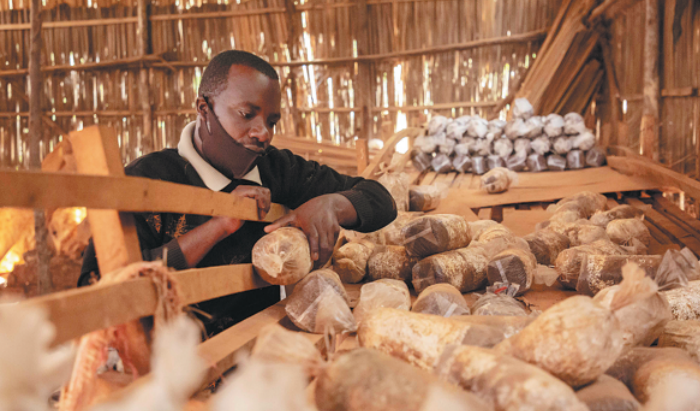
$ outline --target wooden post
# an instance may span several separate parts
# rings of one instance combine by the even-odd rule
[[[608,101],[610,106],[611,118],[611,140],[615,145],[620,144],[619,136],[621,113],[621,105],[618,97],[620,93],[615,71],[612,50],[608,38],[602,36],[599,42],[601,46],[608,87]],[[605,147],[611,144],[606,134],[600,144]]]
[[[151,152],[154,148],[153,121],[153,114],[151,104],[151,91],[149,81],[149,69],[142,66],[139,71],[139,82],[141,101],[140,101],[143,120],[143,128],[141,138],[137,140],[137,148],[142,150],[144,154]],[[148,10],[148,0],[137,0],[137,45],[139,52],[142,57],[150,54],[151,50]]]
[[[288,29],[286,42],[290,55],[291,61],[296,61],[298,57],[298,34],[296,29],[296,25],[294,17],[295,11],[294,0],[285,0],[286,16],[286,20]],[[291,111],[295,136],[302,136],[300,113],[297,106],[297,98],[296,69],[295,67],[289,67],[290,72],[288,78],[288,87],[290,87],[292,97],[291,106]]]
[[[644,44],[644,92],[643,113],[640,132],[640,139],[643,155],[656,161],[659,160],[659,50],[659,31],[660,29],[658,15],[659,4],[658,0],[645,0],[646,4],[646,18]]]
[[[368,148],[366,152],[368,155],[361,155],[365,152],[363,147],[367,147],[369,139],[372,139],[372,116],[374,83],[372,80],[370,61],[363,62],[358,63],[357,87],[359,107],[361,107],[361,127],[356,144],[358,145],[358,171],[365,168],[369,165]],[[359,0],[357,4],[357,21],[358,26],[356,31],[357,35],[357,57],[369,54],[369,43],[368,8],[367,0]]]
[[[29,86],[30,90],[29,103],[30,108],[29,123],[30,146],[29,151],[29,165],[31,169],[41,170],[41,157],[40,148],[43,135],[41,102],[42,82],[41,68],[42,26],[41,15],[42,5],[41,0],[31,0],[30,17],[31,22],[30,33]],[[35,233],[37,256],[37,279],[39,295],[51,293],[53,287],[49,266],[51,254],[48,245],[48,231],[46,223],[45,209],[35,209],[34,213],[35,225]]]

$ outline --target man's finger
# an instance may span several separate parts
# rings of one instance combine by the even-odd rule
[[[289,226],[294,224],[296,220],[296,216],[293,212],[282,217],[264,228],[265,233],[270,233],[281,227]]]
[[[308,235],[309,244],[312,261],[319,261],[319,239],[318,234],[313,227],[312,230]]]

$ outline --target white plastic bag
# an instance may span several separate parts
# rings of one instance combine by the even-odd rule
[[[507,138],[511,140],[514,140],[518,138],[524,137],[527,132],[527,129],[525,125],[525,120],[517,118],[508,122],[504,128],[504,132]]]
[[[472,137],[479,138],[484,138],[488,132],[488,121],[479,117],[474,117],[470,122],[467,130],[467,134]]]
[[[521,119],[526,120],[534,115],[534,111],[533,107],[529,101],[525,98],[518,98],[514,100],[513,109],[513,117],[517,119]]]
[[[527,138],[532,139],[542,135],[543,131],[544,123],[543,118],[539,116],[534,116],[530,118],[525,122],[526,133],[524,137]]]
[[[536,138],[532,140],[531,145],[532,150],[537,154],[544,156],[549,152],[551,147],[551,143],[549,138],[545,136],[541,136]]]
[[[565,137],[559,137],[555,139],[552,145],[552,151],[560,155],[565,155],[572,150],[573,146],[571,138]]]
[[[587,130],[583,117],[578,113],[573,112],[568,114],[564,118],[564,132],[568,135],[577,135],[582,133]]]
[[[450,120],[446,117],[438,115],[433,117],[432,117],[428,124],[428,135],[435,135],[439,133],[444,132]]]
[[[559,137],[564,134],[564,129],[565,123],[564,119],[561,115],[557,114],[550,114],[545,118],[544,127],[544,131],[547,136],[551,138]]]
[[[586,131],[574,137],[572,144],[573,148],[582,150],[587,151],[591,149],[595,146],[596,142],[596,138],[594,134],[590,130],[586,130]]]
[[[493,146],[493,150],[495,154],[503,158],[503,159],[507,159],[513,151],[513,144],[508,138],[502,138],[495,141]]]
[[[517,173],[502,167],[498,167],[489,171],[481,177],[481,188],[490,193],[500,193],[506,191],[511,187],[517,185],[518,181]]]
[[[405,282],[391,279],[381,279],[379,280],[365,284],[361,287],[359,299],[353,313],[357,324],[361,324],[366,315],[375,309],[387,307],[402,310],[409,310],[411,307],[411,299],[409,290]]]

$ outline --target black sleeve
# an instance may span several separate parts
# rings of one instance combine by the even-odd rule
[[[331,168],[295,155],[288,150],[278,150],[273,148],[268,151],[266,161],[267,167],[261,167],[261,176],[263,180],[271,182],[272,201],[294,209],[313,198],[326,194],[337,193],[346,197],[354,206],[358,215],[359,222],[357,226],[347,228],[362,232],[370,232],[378,230],[389,224],[396,218],[397,212],[395,203],[391,195],[382,185],[375,181],[341,174]]]

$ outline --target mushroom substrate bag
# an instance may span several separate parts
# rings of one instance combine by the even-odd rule
[[[589,254],[583,256],[578,282],[576,289],[579,293],[586,295],[593,296],[597,294],[604,289],[619,284],[623,278],[622,272],[623,268],[628,262],[632,262],[638,265],[650,278],[655,278],[656,272],[661,262],[662,257],[657,255],[652,256],[642,255],[593,255]]]
[[[547,166],[548,170],[553,171],[562,171],[566,170],[567,163],[565,158],[559,155],[555,154],[547,155]]]
[[[468,222],[461,216],[449,214],[436,214],[421,217],[413,221],[403,228],[401,233],[404,240],[403,243],[410,255],[424,257],[443,252],[465,247],[471,242],[471,232]]]
[[[626,386],[621,382],[612,377],[606,375],[602,375],[594,382],[576,392],[578,399],[586,405],[590,411],[638,411],[642,407]]]
[[[539,172],[548,170],[548,166],[546,158],[540,154],[532,154],[527,157],[527,166],[530,172]]]
[[[412,283],[416,292],[420,293],[428,287],[435,284],[445,283],[453,286],[464,293],[482,288],[487,284],[486,271],[489,260],[488,253],[484,247],[472,245],[468,247],[433,255],[418,262],[412,269]]]
[[[386,173],[380,177],[377,181],[385,187],[395,200],[398,211],[408,211],[409,192],[410,176],[405,173]]]
[[[564,118],[558,114],[550,114],[545,118],[543,131],[550,138],[554,138],[560,136],[564,134],[564,124],[565,126]]]
[[[583,262],[586,255],[625,255],[624,250],[607,239],[602,239],[592,243],[570,248],[561,252],[555,261],[555,267],[559,275],[559,280],[562,285],[570,289],[576,289]]]
[[[518,185],[518,177],[517,173],[502,167],[491,169],[491,170],[482,176],[480,180],[482,190],[483,189],[489,193],[500,193],[508,190],[512,186]]]
[[[432,161],[431,165],[433,169],[436,173],[441,174],[447,173],[452,169],[452,164],[448,155],[442,153],[435,156]]]
[[[375,244],[367,240],[362,239],[355,242],[350,242],[340,247],[333,255],[333,269],[344,283],[357,283],[363,280],[367,273],[367,269],[368,261],[375,248]]]
[[[513,105],[513,117],[517,119],[521,119],[526,120],[534,115],[534,111],[533,107],[529,101],[525,98],[516,98]]]
[[[606,155],[604,149],[597,147],[595,147],[586,152],[586,165],[590,167],[603,167],[606,163]]]
[[[488,165],[486,159],[482,156],[475,156],[471,158],[472,164],[472,169],[473,173],[478,175],[482,175],[488,171]]]
[[[598,211],[590,217],[590,223],[603,227],[607,227],[608,224],[614,220],[625,219],[637,219],[642,220],[644,219],[644,215],[643,211],[629,205],[619,205],[607,211]]]
[[[252,249],[252,263],[257,273],[268,283],[276,285],[288,285],[296,283],[306,276],[313,269],[313,262],[311,258],[309,244],[305,234],[299,229],[291,227],[282,227],[258,240]]]
[[[471,158],[467,155],[456,155],[452,162],[453,167],[457,172],[462,173],[466,173],[470,171],[472,166],[472,162]]]
[[[570,242],[568,237],[562,234],[546,229],[542,230],[539,230],[524,237],[536,259],[538,264],[547,265],[553,265],[559,254],[570,246]]]
[[[536,258],[530,251],[528,246],[528,250],[516,249],[509,249],[504,251],[493,257],[489,263],[487,271],[487,276],[490,284],[494,285],[498,283],[518,285],[518,294],[522,294],[530,289],[537,266]]]
[[[373,281],[384,279],[391,279],[405,281],[411,280],[413,266],[417,263],[418,258],[408,254],[406,247],[390,245],[382,246],[376,246],[368,261],[368,278]]]
[[[424,152],[415,153],[412,158],[412,164],[419,172],[423,172],[431,167],[432,157],[430,154],[422,153]]]
[[[460,291],[450,284],[440,283],[428,287],[420,293],[412,307],[411,311],[426,314],[437,315],[443,317],[448,317],[460,315],[469,315],[470,311],[466,302]]]
[[[524,317],[529,315],[523,304],[518,301],[513,297],[504,293],[494,294],[496,293],[487,292],[480,297],[475,303],[472,308],[473,314],[475,316],[522,316]]]
[[[408,311],[411,307],[411,300],[410,293],[404,281],[388,279],[383,279],[365,284],[361,287],[359,299],[353,313],[357,323],[361,324],[364,319],[371,311],[381,308],[391,308]]]
[[[412,211],[427,211],[436,209],[439,205],[441,200],[447,193],[447,186],[434,185],[424,186],[411,186],[409,193],[409,209]]]
[[[674,347],[682,349],[688,353],[696,362],[700,361],[700,320],[687,320],[683,321],[673,320],[666,323],[658,338],[657,347]]]

